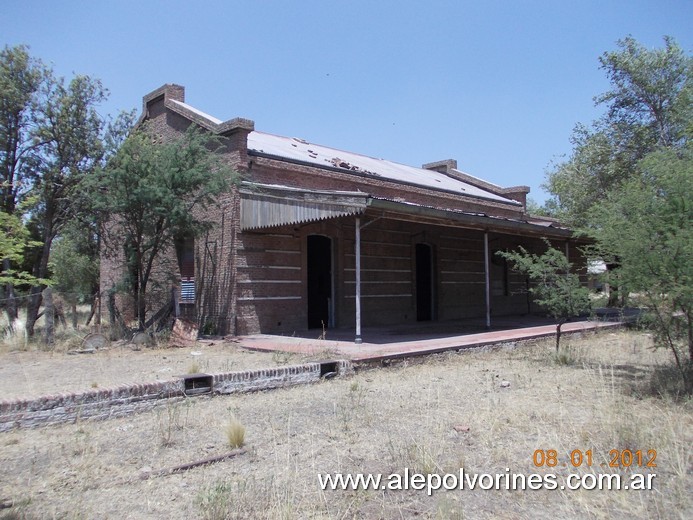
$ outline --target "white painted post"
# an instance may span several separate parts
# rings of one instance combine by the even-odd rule
[[[355,221],[355,283],[356,288],[355,301],[356,327],[356,331],[355,344],[362,344],[361,331],[361,255],[360,232],[360,218],[356,216]]]
[[[484,232],[484,250],[485,260],[484,264],[485,270],[485,293],[486,315],[486,328],[489,329],[491,328],[491,313],[490,290],[490,277],[489,254],[489,249],[488,232]]]

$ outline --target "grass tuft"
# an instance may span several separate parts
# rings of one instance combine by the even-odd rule
[[[239,421],[235,417],[231,417],[225,427],[225,431],[228,443],[230,447],[234,448],[238,448],[242,447],[245,443],[245,426]]]

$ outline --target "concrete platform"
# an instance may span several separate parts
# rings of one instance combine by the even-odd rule
[[[547,337],[555,337],[556,325],[551,320],[534,317],[509,317],[495,321],[494,330],[486,330],[478,321],[444,322],[431,322],[392,328],[383,327],[363,329],[361,344],[354,343],[354,329],[340,329],[326,330],[325,339],[320,339],[321,330],[300,331],[291,336],[253,335],[238,337],[240,346],[251,350],[272,351],[317,355],[324,354],[326,359],[346,359],[356,362],[367,362],[425,355],[454,350]],[[623,326],[621,322],[610,322],[585,320],[566,323],[562,328],[562,333],[569,334]]]

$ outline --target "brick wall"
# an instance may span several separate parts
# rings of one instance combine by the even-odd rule
[[[433,318],[441,321],[485,317],[484,232],[480,231],[382,219],[376,219],[361,231],[362,299],[362,325],[369,326],[415,323],[417,318],[416,244],[429,245],[433,256]],[[329,237],[332,241],[332,261],[335,326],[340,327],[353,327],[355,312],[355,220],[352,216],[296,226],[283,226],[264,231],[244,232],[239,239],[238,279],[239,293],[237,334],[268,333],[290,334],[307,327],[307,237],[314,234]],[[539,239],[489,232],[491,299],[492,316],[531,313],[540,310],[527,298],[525,278],[512,270],[494,253],[499,250],[514,249],[521,245],[533,252],[542,252],[545,244]],[[571,260],[579,260],[579,251],[572,245]],[[557,242],[553,245],[564,249],[565,242]],[[371,220],[368,216],[362,220],[362,224]]]

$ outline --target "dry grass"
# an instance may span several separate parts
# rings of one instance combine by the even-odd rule
[[[693,516],[692,485],[693,402],[650,394],[652,372],[669,360],[667,352],[651,352],[647,336],[619,331],[565,342],[575,360],[565,365],[555,362],[551,340],[515,349],[442,355],[361,372],[352,378],[268,392],[224,397],[198,397],[129,418],[1,434],[0,499],[16,500],[26,518],[272,518],[504,518],[523,519],[546,518],[689,518]],[[503,473],[507,467],[516,473],[542,472],[531,464],[534,449],[557,449],[561,465],[553,470],[564,477],[571,471],[564,466],[572,449],[593,450],[596,465],[607,461],[610,449],[657,449],[655,491],[440,491],[429,497],[421,491],[319,491],[318,472],[404,473],[404,468],[424,473],[466,472]],[[146,481],[137,479],[142,470],[155,470],[223,453],[229,448],[225,429],[231,414],[247,428],[246,455],[210,466]],[[510,381],[510,388],[501,388],[500,381]]]
[[[191,375],[193,374],[197,374],[201,373],[201,368],[197,361],[192,361],[188,367],[187,374]]]
[[[245,427],[239,420],[232,416],[229,420],[225,427],[225,431],[228,443],[231,448],[241,448],[245,443]]]
[[[173,348],[167,340],[167,334],[159,333],[150,347],[133,350],[133,345],[125,341],[114,342],[107,348],[91,354],[67,355],[69,351],[83,349],[83,338],[91,331],[85,327],[75,330],[69,326],[56,328],[56,343],[48,350],[43,343],[43,320],[38,320],[35,337],[28,338],[22,324],[11,333],[6,330],[7,323],[4,313],[0,313],[0,395],[4,399],[34,397],[38,395],[77,391],[85,391],[95,388],[109,388],[128,383],[170,380],[186,374],[193,374],[202,372],[219,373],[303,363],[323,357],[288,353],[256,352],[243,349],[233,341],[214,340],[200,341],[191,346]],[[85,320],[89,310],[89,306],[82,306],[81,324]]]

